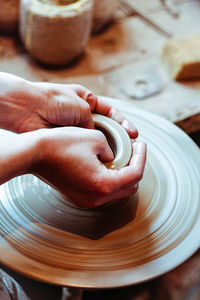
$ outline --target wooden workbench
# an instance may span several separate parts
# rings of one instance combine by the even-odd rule
[[[160,58],[163,45],[169,36],[180,37],[200,34],[200,1],[190,0],[175,0],[180,17],[176,18],[171,16],[158,0],[151,1],[145,0],[124,0],[131,5],[133,2],[159,26],[161,30],[146,21],[122,4],[116,13],[115,22],[102,33],[92,37],[85,52],[76,63],[63,69],[55,70],[46,69],[39,65],[26,53],[17,38],[0,36],[0,70],[21,76],[32,81],[48,81],[62,83],[78,83],[86,86],[97,94],[122,99],[125,106],[127,101],[131,101],[135,106],[157,114],[175,123],[189,133],[200,130],[200,81],[194,81],[182,83],[175,82],[170,79]],[[192,258],[178,268],[165,275],[147,283],[132,287],[109,291],[89,292],[85,293],[83,300],[113,300],[166,300],[181,300],[200,299],[200,254],[196,253]],[[142,78],[146,76],[155,76],[160,85],[160,91],[154,95],[141,99],[134,99],[132,86],[137,82],[138,75]],[[140,88],[141,82],[138,82],[138,88]]]

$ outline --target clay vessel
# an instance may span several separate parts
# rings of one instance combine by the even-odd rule
[[[61,1],[51,0],[21,0],[20,17],[20,36],[28,52],[37,60],[46,65],[53,66],[58,66],[68,64],[80,55],[85,49],[89,39],[91,32],[92,12],[93,4],[92,0]]]
[[[107,24],[111,21],[112,21],[116,8],[119,6],[119,0],[94,0],[94,4],[93,21],[93,32],[96,33],[102,30],[106,24]]]

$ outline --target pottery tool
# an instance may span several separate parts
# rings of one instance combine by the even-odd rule
[[[146,13],[144,9],[131,0],[120,0],[121,5],[120,8],[124,11],[130,15],[132,14],[136,14],[137,15],[152,27],[157,31],[169,38],[170,37],[172,37],[172,33],[170,32],[160,24],[153,18],[147,13]]]
[[[132,103],[109,98],[103,98],[117,108],[136,125],[140,133],[140,137],[146,141],[148,146],[148,157],[143,179],[140,184],[138,193],[127,198],[111,202],[98,208],[92,209],[78,208],[51,187],[32,175],[27,175],[15,178],[0,187],[0,262],[25,275],[39,280],[72,288],[64,291],[64,296],[81,299],[82,289],[107,288],[126,286],[142,282],[160,275],[179,265],[196,251],[200,244],[199,234],[200,218],[200,180],[199,176],[200,164],[199,149],[191,139],[176,126],[162,118],[137,108]],[[97,123],[102,121],[96,119],[96,124],[101,127],[109,139],[109,133],[114,132],[114,142],[110,145],[117,145],[115,134],[118,127],[112,128],[113,122],[101,124]],[[0,131],[0,135],[7,133]],[[126,145],[124,151],[129,150]]]
[[[143,73],[139,73],[135,74],[129,78],[125,81],[121,80],[121,89],[129,98],[133,99],[142,100],[157,94],[160,93],[163,88],[163,83],[161,79],[156,73],[155,71],[147,71]]]
[[[44,0],[21,0],[20,21],[20,35],[25,47],[34,58],[46,65],[55,66],[67,64],[79,56],[85,49],[89,39],[91,31],[93,11],[93,0],[62,1]]]

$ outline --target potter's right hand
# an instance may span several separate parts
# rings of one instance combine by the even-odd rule
[[[119,199],[128,196],[137,191],[138,183],[142,179],[146,156],[146,145],[140,141],[133,144],[133,155],[129,165],[119,170],[115,170],[107,169],[103,162],[107,162],[113,159],[113,154],[104,135],[99,131],[73,127],[62,127],[64,128],[42,129],[35,132],[39,140],[37,153],[39,153],[38,159],[34,162],[29,171],[65,195],[70,200],[79,206],[88,207],[95,207],[114,199]]]

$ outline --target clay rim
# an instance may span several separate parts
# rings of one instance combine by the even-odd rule
[[[120,124],[113,120],[107,117],[97,114],[93,114],[93,119],[95,126],[95,128],[103,132],[106,137],[109,144],[114,154],[114,160],[105,164],[107,168],[111,169],[115,169],[119,170],[121,168],[127,166],[131,158],[132,152],[132,148],[131,141],[127,132],[126,131]]]
[[[48,4],[63,5],[68,5],[73,4],[79,1],[80,0],[40,0],[40,1]]]
[[[64,0],[57,0],[59,1],[53,0],[36,0],[33,2],[34,8],[38,6],[38,9],[42,10],[45,12],[46,9],[48,13],[50,9],[52,14],[52,9],[55,11],[59,12],[66,11],[75,10],[79,11],[84,5],[91,2],[91,0],[73,0],[67,3],[63,3],[66,1]]]

